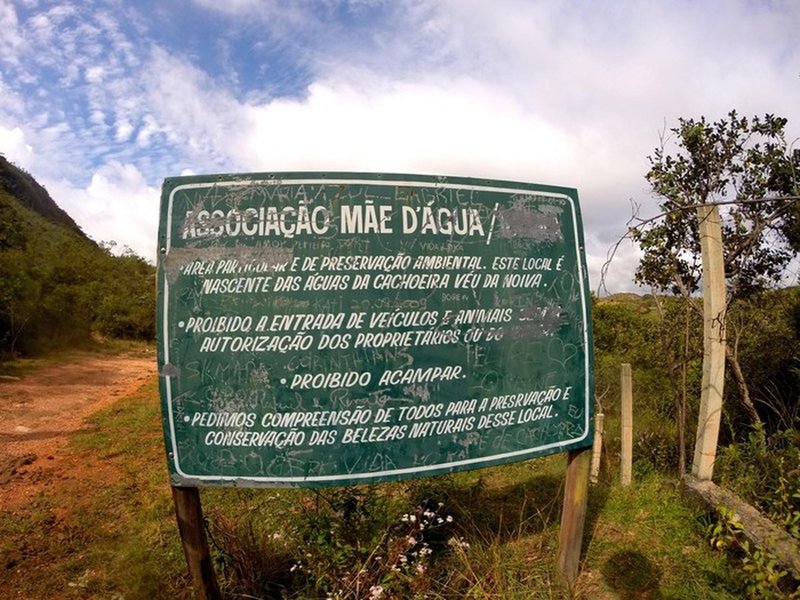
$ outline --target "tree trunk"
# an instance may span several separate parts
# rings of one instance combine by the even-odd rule
[[[739,390],[740,402],[751,420],[753,425],[759,430],[763,430],[763,422],[758,414],[751,397],[748,386],[739,363],[737,353],[732,350],[730,345],[726,346],[726,359],[731,368],[731,372]]]
[[[678,401],[678,437],[679,449],[678,466],[679,476],[682,481],[686,473],[686,427],[687,383],[687,367],[686,362],[687,358],[684,357],[684,361],[681,367],[681,380],[682,384]]]

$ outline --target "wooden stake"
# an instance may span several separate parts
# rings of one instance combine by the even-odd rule
[[[632,477],[633,422],[633,411],[632,407],[633,403],[631,366],[628,362],[621,365],[621,485],[626,486],[631,485]]]
[[[221,600],[221,595],[211,561],[208,545],[204,531],[202,510],[198,489],[194,487],[181,487],[173,486],[172,491],[178,525],[184,552],[197,600]]]
[[[595,432],[592,449],[591,471],[590,478],[591,483],[594,484],[598,483],[602,451],[602,445],[604,421],[604,413],[595,413]]]
[[[558,575],[567,586],[571,588],[578,576],[579,565],[584,526],[588,503],[589,476],[591,457],[591,448],[586,448],[569,452],[565,484],[565,490],[561,521],[557,566]]]

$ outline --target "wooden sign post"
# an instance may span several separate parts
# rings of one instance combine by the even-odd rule
[[[173,486],[172,491],[179,531],[188,568],[193,584],[197,600],[222,600],[212,563],[204,528],[204,522],[198,488]]]
[[[359,485],[454,472],[587,448],[592,442],[594,385],[589,292],[577,192],[573,189],[513,182],[411,175],[319,173],[264,173],[170,178],[164,181],[159,236],[158,343],[163,422],[171,480],[176,490],[212,485],[263,487]],[[186,556],[196,561],[200,540],[191,537]],[[179,492],[182,507],[195,506],[191,492]]]
[[[575,582],[578,575],[583,533],[588,504],[589,481],[591,458],[591,449],[586,448],[570,452],[568,456],[568,463],[565,484],[565,492],[562,512],[557,563],[557,570],[564,583],[570,588]]]

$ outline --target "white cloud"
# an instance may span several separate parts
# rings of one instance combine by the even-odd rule
[[[140,145],[147,143],[155,132],[183,148],[190,170],[205,173],[228,161],[237,170],[335,170],[424,172],[525,180],[578,187],[587,227],[593,286],[608,249],[624,232],[632,197],[650,205],[644,173],[663,124],[674,125],[678,117],[708,113],[719,118],[735,105],[743,112],[759,112],[761,103],[746,93],[749,79],[763,89],[775,88],[782,75],[771,66],[772,56],[783,47],[747,60],[775,20],[762,21],[737,53],[730,49],[743,8],[736,6],[730,23],[709,33],[704,9],[672,10],[665,6],[625,5],[610,17],[590,9],[578,14],[556,3],[505,3],[501,6],[461,1],[453,3],[421,3],[414,7],[422,25],[422,37],[412,27],[396,41],[384,32],[375,32],[376,48],[385,53],[370,57],[338,42],[316,68],[327,72],[309,87],[304,97],[257,104],[241,103],[197,68],[178,58],[156,51],[150,61],[148,98],[153,117],[137,131]],[[619,253],[609,276],[610,288],[630,282],[635,254]],[[404,53],[399,47],[432,48],[437,45],[425,35],[442,42],[430,58]],[[254,7],[247,2],[229,5],[225,11],[245,13]]]
[[[368,85],[353,86],[335,81],[311,85],[305,99],[281,100],[247,108],[250,127],[232,134],[228,151],[242,169],[260,171],[327,170],[425,173],[506,179],[578,187],[585,222],[596,233],[589,237],[589,252],[598,258],[590,262],[592,285],[596,286],[608,247],[625,232],[625,222],[631,215],[630,198],[646,191],[643,175],[646,165],[643,148],[634,161],[620,159],[619,142],[600,126],[566,124],[542,118],[503,90],[468,78],[458,80],[399,83],[371,80]],[[618,257],[611,266],[609,289],[630,287],[632,269]]]
[[[18,50],[23,45],[23,36],[20,30],[17,16],[13,4],[7,0],[0,0],[0,23],[2,23],[3,34],[0,37],[0,60],[6,61],[15,65],[19,64]]]
[[[161,132],[161,129],[155,119],[150,115],[145,115],[142,121],[142,123],[137,135],[136,142],[139,147],[144,148],[148,147],[151,137],[155,134]]]
[[[158,47],[146,14],[112,13],[101,7],[68,4],[20,24],[12,3],[0,0],[0,59],[4,72],[0,76],[0,146],[13,161],[21,151],[32,173],[60,181],[80,224],[108,219],[114,231],[120,219],[137,222],[126,206],[144,206],[164,175],[225,170],[321,170],[400,171],[514,179],[577,187],[581,198],[593,285],[608,249],[624,232],[632,198],[652,209],[644,174],[662,128],[675,125],[679,116],[721,118],[733,107],[747,115],[770,112],[790,117],[790,140],[800,131],[798,108],[800,3],[790,0],[761,3],[736,0],[724,4],[619,1],[612,5],[521,0],[410,0],[406,2],[294,2],[288,8],[270,0],[196,1],[185,9],[212,11],[218,29],[206,39],[227,49],[225,67],[242,68],[235,45],[247,37],[252,71],[287,79],[300,67],[312,74],[313,82],[301,97],[265,100],[275,84],[268,79],[244,82],[238,93],[230,83],[243,81],[247,70],[215,76],[186,49]],[[620,252],[612,285],[629,286],[636,253]],[[136,237],[147,236],[148,258],[155,246],[156,222],[149,222]],[[291,48],[291,62],[273,64],[274,54]],[[92,236],[127,243],[121,236],[99,233]],[[59,74],[56,83],[42,80],[48,69]],[[263,32],[254,42],[253,23]],[[84,113],[76,115],[74,105],[83,103]]]
[[[0,73],[0,98],[2,98],[2,103],[0,103],[0,121],[5,115],[8,119],[24,114],[25,103],[21,95],[12,84],[4,80],[2,71]]]
[[[97,125],[101,125],[105,123],[105,115],[103,111],[98,109],[96,109],[91,112],[89,119],[93,124]]]
[[[244,14],[255,15],[259,15],[265,12],[273,12],[276,8],[276,3],[272,0],[229,0],[226,2],[217,2],[214,0],[194,0],[195,4],[206,9],[217,11],[229,14],[235,14],[239,15]]]
[[[643,288],[637,288],[633,282],[635,273],[642,255],[641,251],[628,239],[619,237],[611,244],[588,232],[586,237],[587,253],[586,257],[592,291],[601,296],[611,293],[634,290],[640,293],[650,291]]]
[[[287,30],[287,26],[301,26],[305,28],[317,26],[322,15],[330,10],[333,4],[313,0],[309,1],[296,0],[292,2],[280,2],[276,0],[229,0],[222,2],[215,0],[193,0],[193,4],[200,8],[227,16],[261,23],[268,26],[273,32]]]
[[[430,82],[395,84],[388,82],[370,89],[358,88],[335,82],[313,84],[303,100],[277,100],[267,104],[246,108],[249,126],[234,135],[228,152],[249,169],[321,169],[390,171],[405,170],[500,178],[550,178],[554,184],[575,164],[575,149],[569,135],[505,98],[473,81],[463,80],[440,85]]]
[[[101,66],[94,66],[86,68],[85,75],[86,80],[91,84],[98,84],[102,83],[105,76],[105,69]]]
[[[88,236],[98,242],[116,240],[118,251],[127,246],[154,263],[160,191],[148,184],[145,177],[134,165],[111,162],[94,171],[87,186],[79,187],[67,180],[36,176],[38,172],[45,171],[43,163],[48,160],[35,153],[21,128],[7,128],[0,125],[0,151],[6,158],[35,176],[46,188],[55,202],[70,215]]]
[[[0,125],[0,153],[4,154],[7,159],[24,168],[28,169],[33,161],[33,154],[32,147],[26,143],[24,132],[18,127],[12,128],[6,128]]]
[[[145,87],[144,98],[151,116],[144,118],[138,141],[143,144],[149,142],[155,134],[163,134],[167,141],[179,148],[185,157],[197,161],[201,166],[214,164],[225,160],[225,155],[232,133],[244,129],[242,108],[224,88],[218,88],[209,76],[187,62],[171,56],[161,49],[155,49],[141,76]]]
[[[115,141],[119,143],[124,142],[129,139],[134,130],[133,125],[126,119],[120,119],[116,124]]]
[[[144,176],[134,165],[114,162],[105,165],[92,174],[90,183],[85,188],[79,188],[67,181],[45,181],[46,186],[58,204],[70,214],[86,234],[96,241],[116,241],[118,251],[127,246],[151,262],[155,262],[158,221],[159,190],[149,185]]]
[[[54,26],[51,20],[47,14],[36,14],[29,21],[30,31],[41,41],[49,41],[52,39],[54,32]]]

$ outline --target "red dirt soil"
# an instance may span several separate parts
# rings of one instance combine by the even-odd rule
[[[27,501],[45,486],[64,465],[64,452],[69,435],[79,429],[87,416],[134,392],[156,374],[156,359],[154,351],[134,355],[112,356],[87,356],[43,369],[17,380],[1,380],[0,385],[0,505],[7,509],[12,509]]]

